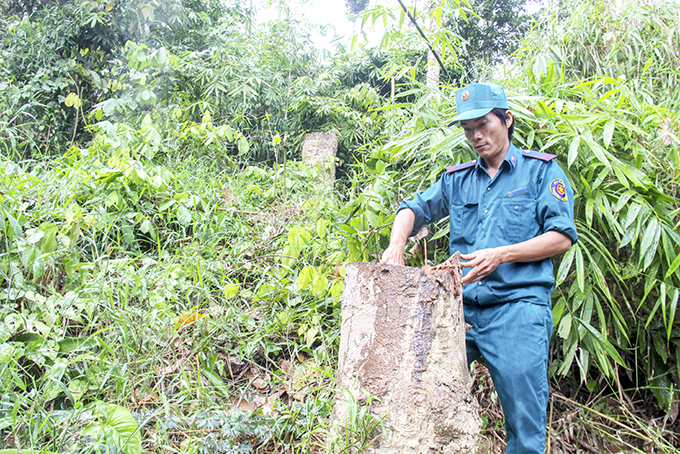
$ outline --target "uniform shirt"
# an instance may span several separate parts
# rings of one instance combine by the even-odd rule
[[[563,171],[553,159],[556,155],[520,150],[511,144],[495,178],[491,179],[481,159],[450,167],[434,186],[417,194],[414,200],[402,202],[398,210],[410,208],[416,216],[412,236],[426,224],[448,216],[450,220],[450,253],[468,254],[477,250],[520,243],[552,230],[564,233],[576,243],[577,235],[573,219],[573,191]],[[550,304],[554,279],[551,259],[527,263],[503,263],[482,280],[465,286],[463,292],[464,304],[489,305],[524,300],[540,304]],[[470,268],[463,268],[463,274],[469,272]]]

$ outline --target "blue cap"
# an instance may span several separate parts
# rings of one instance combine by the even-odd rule
[[[449,125],[450,126],[464,120],[469,120],[482,117],[490,112],[494,108],[508,109],[508,102],[503,88],[498,84],[475,83],[459,89],[456,92],[456,105],[458,114]]]

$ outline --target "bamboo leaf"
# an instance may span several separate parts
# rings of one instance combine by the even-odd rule
[[[660,295],[652,309],[649,315],[645,324],[645,329],[647,329],[652,321],[656,312],[660,306],[663,306],[665,312],[666,286],[664,282],[660,286]]]
[[[585,290],[585,277],[586,271],[584,265],[583,255],[580,247],[577,244],[576,249],[576,275],[578,287],[582,292]]]
[[[610,162],[606,155],[606,152],[602,146],[596,143],[589,134],[583,135],[583,139],[586,143],[595,156],[607,169],[611,171],[612,167]]]
[[[556,285],[558,286],[563,283],[567,276],[574,260],[576,248],[572,247],[564,256],[562,260],[558,269],[556,281]]]
[[[665,276],[665,279],[668,279],[680,266],[680,255],[678,255],[671,264]]]
[[[586,202],[585,214],[586,220],[586,225],[590,228],[592,227],[593,215],[593,209],[594,203],[593,199],[588,199]]]
[[[563,339],[567,339],[570,333],[572,326],[572,318],[571,314],[567,313],[563,317],[560,322],[557,330],[557,334]]]
[[[669,307],[669,317],[667,325],[666,323],[667,337],[667,342],[671,342],[671,336],[674,325],[678,301],[680,294],[679,290],[676,288],[674,292],[673,298]]]
[[[625,230],[627,228],[637,220],[641,210],[642,210],[643,206],[642,204],[634,203],[628,210],[626,214],[626,218],[622,226]]]
[[[620,355],[616,349],[609,341],[605,336],[593,327],[588,323],[582,320],[578,320],[582,325],[591,335],[599,346],[618,364],[625,367],[623,360]]]
[[[655,256],[659,241],[661,232],[661,228],[656,217],[652,217],[644,233],[640,249],[640,258],[643,265],[643,269],[647,269]]]
[[[612,139],[615,128],[615,122],[614,118],[611,118],[605,125],[603,133],[603,141],[605,145],[605,147],[609,147],[610,144]]]
[[[615,205],[613,209],[615,213],[618,213],[628,202],[631,198],[636,193],[630,190],[626,190],[623,194],[619,196],[619,199]]]
[[[579,344],[575,341],[571,343],[565,342],[565,346],[569,345],[568,349],[565,355],[561,366],[558,371],[558,374],[565,375],[571,370],[571,366],[573,362]]]
[[[578,149],[580,144],[581,138],[577,134],[572,140],[569,147],[568,156],[568,165],[571,166],[576,160],[578,156]]]

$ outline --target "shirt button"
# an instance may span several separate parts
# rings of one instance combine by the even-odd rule
[[[487,187],[487,191],[490,191],[492,189],[489,187]]]
[[[485,232],[482,236],[483,237],[485,238],[486,236]]]
[[[515,205],[514,209],[515,207],[515,210],[518,210],[519,206],[517,205]]]
[[[480,282],[479,280],[478,285],[481,286],[482,284],[481,280]]]
[[[483,213],[487,214],[488,213],[488,209],[483,211],[485,212]]]

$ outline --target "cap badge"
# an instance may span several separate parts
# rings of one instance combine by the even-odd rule
[[[464,102],[465,101],[469,98],[469,90],[468,92],[467,90],[462,93],[461,98]]]

